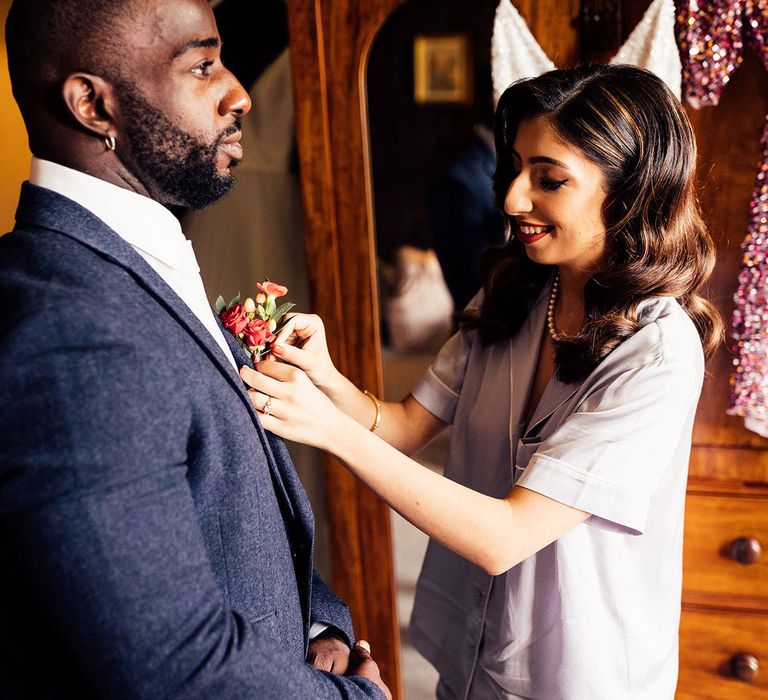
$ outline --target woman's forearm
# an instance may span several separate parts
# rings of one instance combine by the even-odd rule
[[[369,427],[373,425],[376,415],[376,409],[373,401],[367,396],[354,384],[342,374],[334,368],[327,378],[315,382],[317,387],[327,396],[331,399],[335,406],[359,423],[360,425]]]
[[[405,454],[415,454],[445,428],[446,424],[430,414],[409,396],[401,402],[380,402],[381,418],[375,432],[377,436]],[[325,381],[316,385],[331,399],[335,406],[352,418],[363,427],[370,429],[374,424],[377,412],[375,401],[335,369],[333,374]]]
[[[519,488],[504,498],[490,497],[461,485],[417,463],[357,426],[342,424],[336,440],[331,440],[332,452],[354,474],[363,481],[395,510],[415,526],[451,550],[494,575],[507,570],[556,538],[559,533],[556,528],[550,532],[523,526],[527,522],[526,511],[531,512],[530,498],[550,500]],[[583,519],[579,514],[567,529]]]

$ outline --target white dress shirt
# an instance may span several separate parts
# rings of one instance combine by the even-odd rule
[[[53,191],[78,203],[100,219],[130,245],[155,271],[184,302],[206,328],[235,369],[236,364],[207,298],[191,242],[185,238],[178,220],[167,208],[152,199],[65,166],[33,157],[29,181],[33,184]]]

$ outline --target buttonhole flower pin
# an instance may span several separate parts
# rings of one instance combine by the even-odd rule
[[[239,293],[228,304],[220,294],[216,301],[215,308],[224,326],[238,341],[247,353],[251,356],[254,363],[270,357],[270,345],[284,324],[280,323],[286,313],[296,305],[288,301],[278,306],[275,300],[286,295],[288,291],[286,287],[270,281],[266,280],[256,284],[259,291],[253,298],[249,297],[242,300]]]

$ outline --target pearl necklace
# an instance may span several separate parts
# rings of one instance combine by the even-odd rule
[[[547,326],[550,337],[554,342],[560,342],[564,337],[557,331],[554,319],[555,309],[558,297],[559,289],[559,272],[556,272],[552,286],[547,312]]]

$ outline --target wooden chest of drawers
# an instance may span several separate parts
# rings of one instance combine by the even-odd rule
[[[678,700],[749,700],[768,697],[768,615],[747,611],[732,610],[728,611],[704,609],[691,606],[685,608],[681,619],[680,650],[680,681],[677,696]],[[755,661],[759,667],[753,681],[740,680],[735,674],[739,672],[745,674],[750,673]]]
[[[680,677],[677,696],[678,700],[768,700],[768,553],[762,550],[768,547],[768,485],[761,481],[723,481],[696,478],[696,449],[694,452],[686,508],[684,563],[684,587],[680,639]]]

